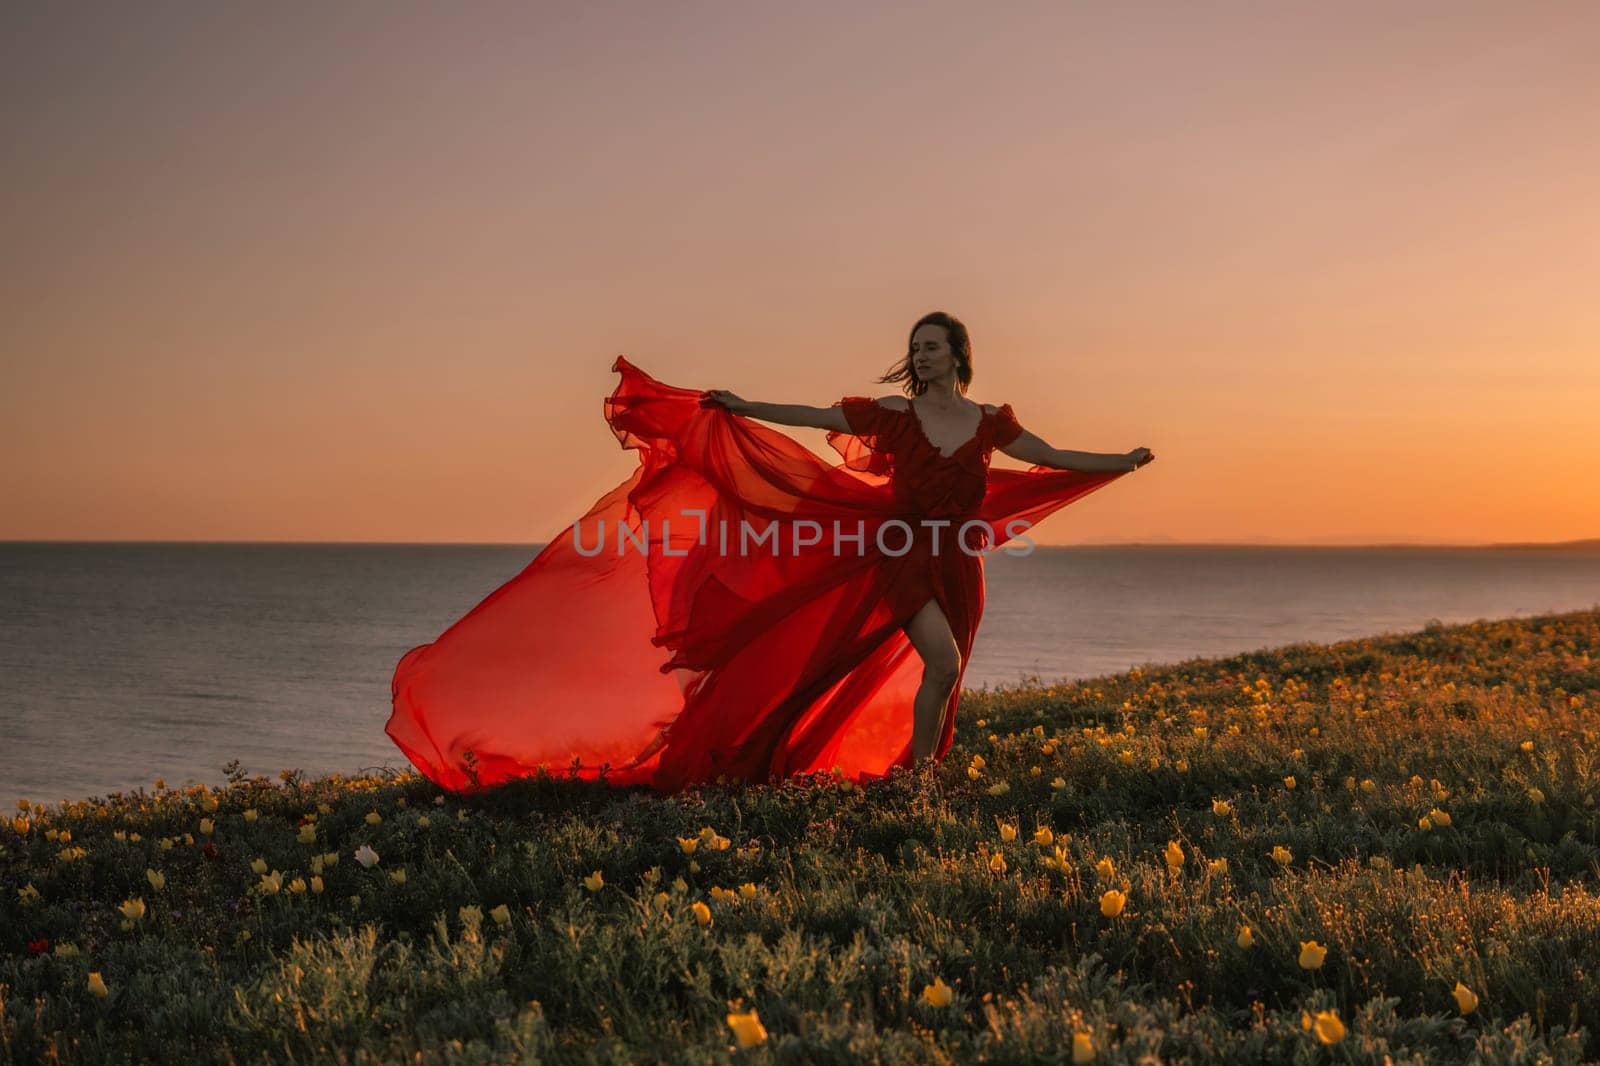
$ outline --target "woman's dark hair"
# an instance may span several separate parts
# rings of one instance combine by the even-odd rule
[[[958,319],[942,311],[936,311],[925,315],[914,324],[908,336],[906,354],[898,364],[878,380],[882,382],[902,382],[902,390],[912,396],[919,396],[927,390],[927,383],[917,379],[913,363],[911,346],[918,328],[926,324],[938,325],[945,328],[949,346],[955,362],[959,390],[964,396],[971,381],[973,373],[970,339],[966,326]]]

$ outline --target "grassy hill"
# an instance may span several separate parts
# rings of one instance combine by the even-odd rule
[[[1600,611],[1476,623],[1178,664],[1071,684],[966,693],[952,753],[937,769],[860,789],[824,775],[775,787],[712,786],[668,798],[559,778],[530,779],[470,797],[443,796],[421,777],[252,778],[232,767],[228,788],[156,789],[40,809],[21,802],[0,821],[0,1053],[6,1060],[397,1061],[944,1061],[1447,1062],[1575,1062],[1600,1057]]]

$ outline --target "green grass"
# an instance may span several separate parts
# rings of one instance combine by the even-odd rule
[[[1070,1061],[1080,1033],[1101,1062],[1578,1062],[1600,1056],[1600,751],[1600,611],[1451,626],[1179,664],[1076,683],[965,693],[953,751],[939,768],[861,790],[822,775],[773,788],[712,786],[671,797],[560,778],[527,779],[471,797],[444,796],[419,776],[249,779],[234,767],[226,789],[166,789],[9,813],[0,828],[0,1052],[7,1061],[62,1060],[620,1062]],[[727,1016],[754,1009],[767,1038],[739,1049]],[[1304,1025],[1333,1011],[1345,1032],[1330,1044]],[[1302,941],[1327,948],[1321,968],[1300,967]],[[1121,915],[1105,917],[1101,897],[1113,887],[1127,896]],[[250,865],[258,858],[283,875],[274,894]],[[922,995],[937,977],[954,991],[942,1008]],[[1452,994],[1458,982],[1479,998],[1465,1015]],[[142,898],[144,916],[128,920],[118,908]],[[380,856],[369,869],[355,859],[364,844]]]

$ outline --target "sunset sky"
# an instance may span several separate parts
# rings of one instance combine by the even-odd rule
[[[1152,448],[1157,461],[1059,512],[1029,534],[1036,544],[1158,540],[1296,543],[1548,541],[1600,536],[1600,6],[1588,3],[1070,4],[145,3],[0,6],[4,195],[0,200],[0,539],[528,542],[548,540],[635,467],[600,416],[619,352],[661,381],[775,402],[816,403],[896,391],[873,380],[903,354],[911,323],[935,308],[963,318],[974,337],[974,400],[1011,403],[1023,425],[1056,446],[1093,452]],[[831,459],[820,430],[784,430]]]

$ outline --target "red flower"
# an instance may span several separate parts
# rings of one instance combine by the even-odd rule
[[[29,957],[35,957],[48,951],[51,949],[51,941],[47,938],[41,938],[29,942],[28,947]]]
[[[302,816],[296,821],[297,827],[302,827],[309,823],[310,819],[304,816]]]
[[[209,859],[214,859],[217,855],[217,850],[213,842],[207,841],[201,849],[203,855]]]

